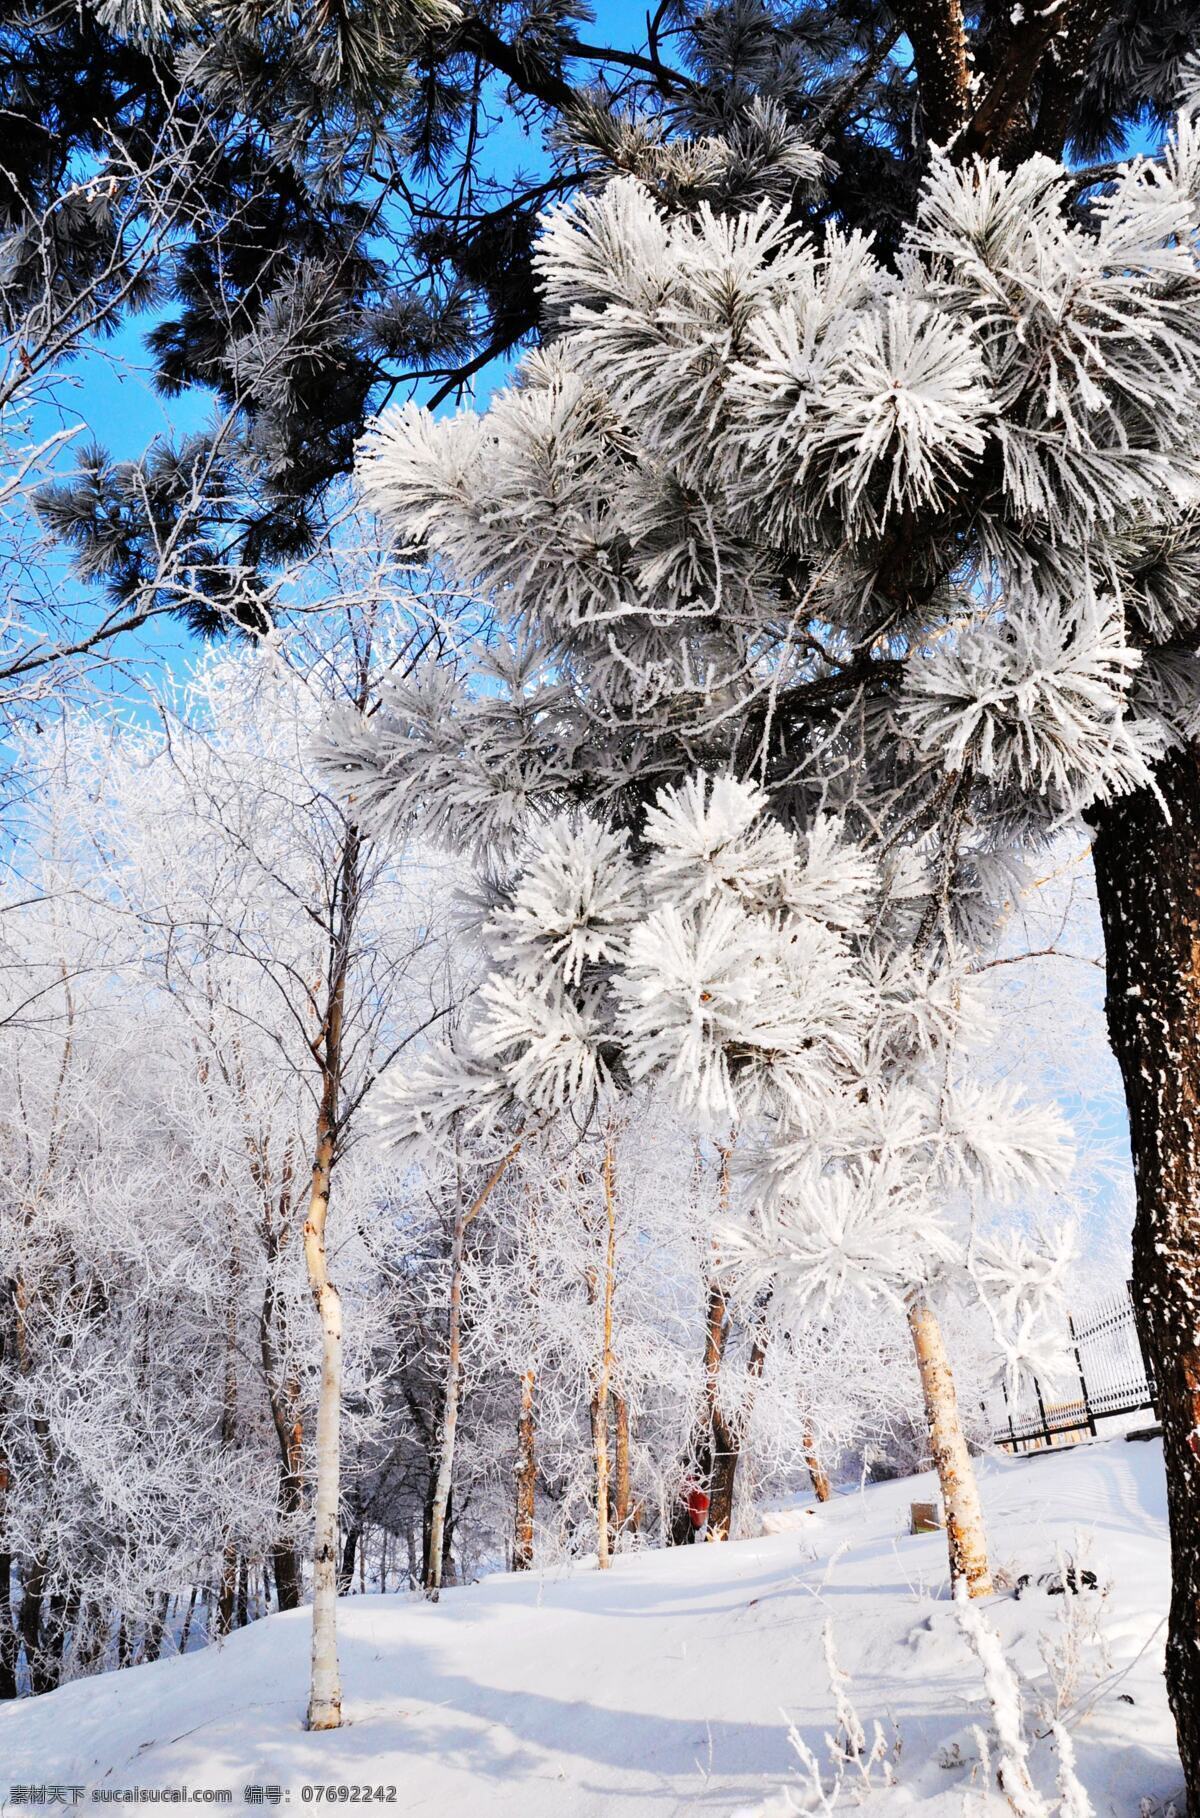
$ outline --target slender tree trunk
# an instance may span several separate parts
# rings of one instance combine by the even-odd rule
[[[720,1407],[719,1378],[730,1331],[730,1321],[726,1297],[715,1277],[709,1284],[706,1328],[704,1397],[697,1450],[697,1476],[709,1496],[708,1537],[717,1542],[728,1539],[732,1513],[732,1479],[730,1464],[736,1455],[736,1441]],[[724,1203],[728,1160],[725,1154],[722,1171],[722,1198]],[[719,1487],[721,1493],[719,1510],[713,1506]]]
[[[805,1460],[810,1476],[814,1492],[819,1502],[823,1503],[829,1500],[831,1493],[830,1482],[816,1450],[811,1430],[806,1428],[804,1439]]]
[[[448,1549],[448,1513],[453,1477],[455,1439],[461,1390],[461,1318],[462,1278],[466,1232],[522,1146],[520,1138],[494,1168],[474,1202],[464,1211],[459,1202],[452,1232],[450,1298],[448,1321],[448,1354],[437,1467],[430,1510],[425,1589],[429,1600],[437,1602],[445,1574],[445,1555]]]
[[[231,1542],[225,1547],[217,1605],[215,1632],[220,1637],[228,1636],[232,1631],[234,1623],[237,1577],[237,1553]]]
[[[340,1420],[342,1381],[342,1314],[340,1297],[327,1272],[326,1228],[334,1150],[332,1109],[333,1085],[328,1076],[315,1157],[308,1215],[304,1229],[304,1247],[310,1287],[321,1323],[322,1361],[317,1427],[311,1683],[306,1726],[313,1731],[341,1727],[341,1690],[336,1633],[338,1520],[340,1496]]]
[[[636,1526],[636,1512],[633,1507],[631,1481],[631,1438],[629,1405],[626,1397],[614,1391],[615,1475],[614,1514],[618,1535],[633,1531]]]
[[[362,1536],[362,1528],[358,1525],[353,1525],[347,1529],[344,1538],[342,1559],[339,1575],[339,1594],[346,1595],[352,1590],[356,1555]]]
[[[25,1654],[27,1670],[32,1690],[36,1693],[40,1688],[42,1637],[42,1610],[46,1571],[40,1561],[34,1560],[29,1566],[23,1580],[23,1590],[19,1623],[19,1631]]]
[[[732,1473],[736,1466],[736,1440],[719,1406],[719,1378],[731,1328],[726,1296],[715,1272],[716,1248],[714,1243],[714,1271],[708,1281],[705,1329],[704,1382],[700,1407],[685,1473],[709,1495],[708,1535],[716,1541],[727,1539],[732,1511]],[[679,1497],[672,1523],[672,1544],[686,1544],[692,1537],[692,1524],[685,1497]],[[719,1206],[722,1216],[728,1212],[730,1171],[733,1137],[727,1145],[720,1147]],[[714,1519],[714,1500],[720,1497],[721,1511]]]
[[[16,1666],[17,1662],[17,1636],[13,1625],[12,1602],[12,1555],[6,1550],[0,1553],[0,1701],[15,1698],[17,1694]],[[0,1456],[0,1532],[6,1531],[7,1513],[6,1508],[9,1476],[6,1462]]]
[[[602,1169],[603,1190],[607,1233],[603,1285],[600,1363],[591,1407],[596,1490],[598,1568],[604,1570],[611,1564],[610,1526],[610,1506],[611,1474],[608,1440],[608,1405],[613,1363],[613,1305],[615,1289],[616,1240],[616,1215],[614,1169],[614,1142],[611,1134],[606,1137]]]
[[[455,1528],[455,1505],[453,1485],[447,1500],[443,1536],[442,1563],[442,1585],[454,1585],[457,1581],[457,1575],[453,1553],[453,1543]]]
[[[159,1593],[155,1601],[154,1611],[146,1630],[143,1648],[143,1660],[147,1662],[156,1661],[160,1656],[169,1603],[168,1593]]]
[[[286,1538],[278,1538],[270,1549],[279,1610],[298,1608],[302,1597],[302,1572],[299,1554],[290,1536],[303,1502],[303,1425],[296,1412],[300,1388],[294,1379],[280,1380],[276,1334],[277,1307],[274,1287],[268,1279],[260,1315],[260,1345],[268,1403],[280,1455],[279,1511]],[[268,1255],[268,1269],[275,1259]]]
[[[466,1216],[460,1200],[456,1210],[451,1242],[447,1361],[437,1465],[430,1508],[425,1590],[430,1601],[437,1602],[443,1581],[446,1519],[453,1479],[454,1453],[461,1384],[461,1314],[462,1274],[465,1246]]]
[[[197,1596],[197,1586],[193,1584],[187,1610],[180,1634],[179,1651],[181,1655],[186,1653],[188,1644]]]
[[[971,1598],[992,1594],[983,1518],[974,1469],[960,1424],[953,1378],[936,1314],[925,1296],[918,1294],[909,1301],[908,1316],[921,1381],[932,1452],[945,1510],[951,1582],[953,1586],[964,1580]]]
[[[81,1609],[74,1661],[76,1677],[84,1677],[103,1669],[107,1649],[110,1623],[107,1616],[100,1606],[93,1602],[86,1602]]]
[[[534,1557],[534,1528],[536,1497],[536,1475],[535,1398],[536,1374],[531,1368],[522,1373],[517,1438],[516,1500],[513,1553],[513,1569],[519,1571],[531,1569]]]
[[[709,1510],[709,1527],[719,1538],[727,1538],[732,1531],[736,1478],[741,1446],[741,1435],[724,1422],[721,1449],[715,1463]],[[765,1321],[761,1321],[748,1360],[748,1374],[754,1385],[760,1380],[765,1364],[768,1342]],[[753,1388],[742,1419],[748,1420],[753,1394]]]
[[[1089,812],[1095,832],[1094,859],[1106,948],[1108,1028],[1125,1087],[1136,1185],[1136,1210],[1133,1237],[1133,1288],[1140,1338],[1155,1379],[1162,1426],[1172,1553],[1172,1592],[1166,1652],[1166,1680],[1187,1787],[1189,1810],[1200,1812],[1200,743],[1167,754],[1155,773],[1162,802],[1146,789]]]
[[[280,1611],[298,1608],[302,1598],[302,1582],[300,1560],[295,1549],[282,1543],[277,1543],[271,1549],[271,1559],[278,1607]]]
[[[235,1443],[237,1427],[237,1367],[239,1258],[237,1248],[230,1233],[229,1270],[229,1285],[225,1315],[226,1330],[220,1442],[223,1451],[231,1451]],[[225,1546],[217,1613],[216,1633],[223,1637],[231,1633],[235,1620],[238,1564],[236,1548],[231,1539]]]
[[[39,1695],[57,1688],[61,1681],[62,1665],[70,1617],[70,1612],[66,1598],[57,1593],[50,1596],[36,1665],[31,1674],[31,1689]]]
[[[531,1330],[531,1361],[520,1378],[520,1401],[517,1427],[516,1498],[513,1547],[513,1571],[531,1570],[534,1560],[537,1471],[535,1402],[537,1375],[532,1359],[536,1354],[539,1283],[536,1222],[536,1199],[531,1204],[529,1225],[530,1239],[527,1275],[527,1291]]]

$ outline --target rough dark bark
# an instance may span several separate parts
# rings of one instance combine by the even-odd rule
[[[180,1654],[186,1653],[188,1645],[197,1596],[197,1586],[193,1585],[191,1591],[187,1610],[180,1634],[179,1647]]]
[[[729,1334],[729,1314],[725,1295],[715,1277],[708,1284],[705,1326],[704,1379],[701,1403],[687,1457],[681,1474],[684,1482],[697,1484],[710,1495],[709,1530],[713,1531],[711,1499],[723,1486],[727,1457],[731,1449],[736,1452],[736,1442],[720,1412],[718,1398],[719,1374]],[[693,1537],[686,1491],[677,1500],[672,1513],[671,1544],[687,1544]]]
[[[19,1632],[24,1651],[31,1689],[35,1692],[43,1688],[39,1685],[42,1642],[42,1610],[46,1571],[40,1562],[34,1561],[30,1565],[23,1581],[23,1591],[19,1622]]]
[[[912,45],[917,72],[921,112],[926,136],[933,144],[946,145],[965,124],[970,91],[966,36],[960,0],[908,0],[896,10]]]
[[[342,1559],[338,1577],[338,1595],[347,1595],[352,1588],[356,1554],[362,1532],[360,1525],[351,1525],[344,1534]]]
[[[294,1548],[281,1543],[272,1547],[271,1558],[278,1607],[280,1611],[298,1608],[302,1600],[302,1570],[299,1556]]]
[[[1155,1375],[1163,1430],[1172,1552],[1172,1594],[1166,1655],[1167,1690],[1176,1724],[1190,1810],[1200,1811],[1200,744],[1168,754],[1156,773],[1161,802],[1145,789],[1092,812],[1096,877],[1106,948],[1108,976],[1106,1009],[1111,1043],[1123,1075],[1137,1190],[1132,1262],[1134,1295],[1142,1345]]]

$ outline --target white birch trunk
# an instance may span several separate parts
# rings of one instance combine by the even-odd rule
[[[932,1452],[944,1504],[952,1588],[962,1582],[971,1598],[992,1594],[983,1517],[974,1468],[961,1427],[953,1378],[937,1316],[925,1296],[918,1294],[909,1301],[908,1316],[924,1398]]]
[[[456,1214],[452,1236],[447,1371],[437,1471],[431,1510],[429,1546],[425,1590],[430,1601],[438,1601],[442,1581],[445,1522],[453,1478],[454,1450],[461,1389],[461,1309],[462,1275],[466,1231],[489,1197],[520,1148],[523,1138],[519,1139],[496,1166],[471,1206],[464,1212],[460,1206]]]

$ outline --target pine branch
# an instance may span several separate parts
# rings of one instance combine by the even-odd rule
[[[1079,0],[1071,9],[1066,31],[1055,42],[1051,64],[1043,73],[1042,88],[1032,149],[1054,157],[1059,155],[1100,35],[1112,12],[1112,0]]]
[[[1043,149],[1056,153],[1093,46],[1109,8],[1109,0],[1042,0],[1042,4],[1015,28],[984,97],[955,144],[959,156],[995,156],[1008,147],[1023,113],[1028,107],[1030,91],[1048,53],[1054,51],[1055,59],[1048,72],[1044,97],[1045,125],[1039,115],[1036,137],[1039,147],[1048,135],[1054,142]]]
[[[561,112],[566,111],[576,97],[577,91],[546,60],[539,52],[519,48],[501,37],[487,22],[475,15],[464,18],[456,34],[460,47],[476,52],[521,93]]]

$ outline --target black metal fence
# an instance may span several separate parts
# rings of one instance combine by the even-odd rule
[[[1155,1385],[1140,1345],[1132,1299],[1124,1287],[1067,1319],[1078,1393],[1061,1383],[1053,1394],[1045,1393],[1036,1379],[1015,1401],[1003,1390],[1003,1406],[993,1409],[995,1442],[1015,1452],[1098,1434],[1098,1421],[1148,1410],[1156,1416]]]

